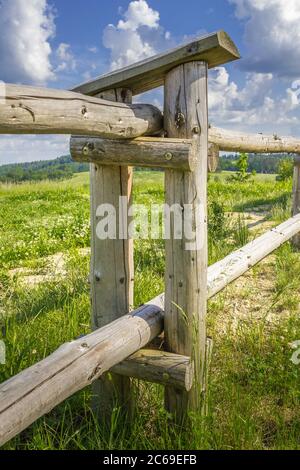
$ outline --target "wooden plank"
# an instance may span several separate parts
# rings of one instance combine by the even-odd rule
[[[290,137],[286,137],[275,135],[251,134],[211,127],[209,130],[209,142],[218,146],[221,151],[247,152],[256,153],[300,153],[300,138]]]
[[[294,216],[300,213],[300,155],[297,155],[294,160],[294,165],[293,184],[293,188],[292,209],[292,215]],[[300,233],[298,233],[293,237],[292,242],[292,244],[295,249],[299,250],[300,248]]]
[[[126,360],[115,366],[112,371],[116,373],[141,380],[170,386],[187,391],[191,390],[193,383],[193,366],[189,357],[173,354],[167,352],[150,349],[143,350],[138,351],[138,352]]]
[[[203,381],[206,344],[206,330],[205,325],[207,293],[207,191],[208,125],[207,94],[207,64],[203,62],[190,62],[174,69],[167,75],[165,83],[165,127],[168,137],[193,138],[199,144],[197,168],[193,173],[186,173],[176,170],[165,170],[165,181],[166,203],[170,208],[176,205],[180,207],[186,222],[189,214],[191,219],[191,226],[195,232],[194,247],[183,229],[182,239],[177,239],[175,231],[175,221],[173,216],[171,227],[171,238],[166,240],[166,268],[165,325],[166,351],[191,357],[195,366],[194,386],[190,392],[180,391],[172,387],[166,387],[166,406],[168,411],[174,415],[176,421],[183,422],[187,417],[188,411],[201,411]]]
[[[133,166],[137,167],[164,168],[182,169],[184,171],[193,171],[195,167],[196,163],[197,146],[195,141],[191,139],[174,139],[145,137],[132,140],[113,140],[94,138],[76,137],[72,137],[70,146],[72,158],[77,161],[82,161],[91,162],[103,165]]]
[[[162,125],[162,114],[158,109],[151,105],[116,103],[67,91],[6,84],[4,97],[0,96],[0,134],[70,134],[99,136],[105,138],[113,138],[122,139],[138,137],[142,135],[152,135],[160,132]]]
[[[197,38],[186,44],[180,46],[176,48],[134,64],[119,70],[111,72],[75,87],[73,90],[88,95],[94,95],[111,88],[118,88],[127,87],[131,89],[134,96],[160,86],[164,85],[164,80],[169,71],[181,64],[193,61],[203,60],[208,63],[209,68],[215,67],[240,58],[239,52],[230,37],[223,31],[219,31],[208,35]]]
[[[163,314],[160,306],[162,300],[158,297],[152,303],[138,309],[131,315],[127,315],[85,337],[61,346],[55,353],[9,380],[0,385],[0,447],[22,431],[39,418],[49,412],[56,406],[70,396],[92,383],[104,373],[145,346],[153,339],[163,331]]]
[[[101,328],[129,312],[133,307],[133,288],[134,277],[133,240],[119,237],[120,231],[120,222],[128,214],[123,213],[120,197],[125,198],[129,208],[132,203],[132,193],[133,169],[127,166],[105,166],[97,163],[91,165],[90,177],[91,181],[91,209],[92,231],[91,266],[92,312],[92,323],[95,329]],[[130,379],[116,374],[103,375],[94,385],[93,392],[93,405],[103,424],[109,427],[111,423],[112,414],[115,407],[119,408],[123,415],[129,415],[133,409],[133,398],[130,387]],[[100,240],[96,233],[98,218],[98,207],[103,204],[109,204],[116,210],[116,214],[122,214],[122,218],[117,220],[117,239]],[[119,89],[106,92],[104,97],[108,100],[131,103],[132,97],[130,90]]]

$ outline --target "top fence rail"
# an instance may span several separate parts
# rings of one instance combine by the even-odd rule
[[[119,70],[111,72],[75,87],[72,91],[78,92],[89,95],[96,95],[106,90],[116,88],[128,88],[132,91],[133,95],[137,95],[163,85],[166,74],[173,68],[181,64],[193,61],[204,61],[208,63],[208,67],[212,68],[240,58],[239,51],[227,33],[221,30],[208,35],[197,38],[190,42],[181,46]]]

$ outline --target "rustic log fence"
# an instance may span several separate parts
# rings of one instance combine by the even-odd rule
[[[94,333],[64,345],[47,358],[0,385],[0,445],[4,444],[71,395],[89,385],[94,384],[94,405],[104,422],[109,423],[115,405],[128,414],[134,404],[131,389],[131,377],[164,385],[166,409],[182,424],[191,411],[203,412],[208,366],[212,343],[206,336],[206,311],[207,301],[291,238],[295,246],[300,248],[300,159],[296,156],[293,192],[293,217],[212,266],[207,267],[207,170],[216,170],[220,150],[300,153],[300,138],[242,134],[208,126],[207,103],[207,69],[239,58],[239,53],[228,35],[222,31],[201,38],[171,51],[81,85],[70,92],[12,85],[6,85],[6,94],[0,102],[0,133],[69,133],[74,135],[71,139],[71,154],[75,160],[91,162],[91,226],[92,232],[91,255],[92,324]],[[133,241],[124,237],[111,240],[101,240],[96,236],[97,208],[102,204],[111,204],[120,212],[120,195],[131,204],[133,166],[165,169],[166,204],[190,205],[196,236],[194,247],[186,250],[187,239],[178,240],[172,228],[170,240],[166,240],[166,292],[132,312],[134,286]],[[132,104],[132,96],[161,85],[165,88],[164,120],[161,112],[152,105]],[[163,332],[165,336],[165,350],[149,349],[149,344]]]

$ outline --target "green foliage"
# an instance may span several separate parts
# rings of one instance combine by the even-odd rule
[[[231,177],[233,181],[236,181],[241,183],[245,182],[249,180],[253,174],[248,173],[248,154],[244,153],[241,153],[239,158],[237,162],[236,163],[237,170],[236,174]]]
[[[89,168],[88,164],[73,162],[70,156],[64,156],[53,160],[41,161],[37,162],[5,165],[0,166],[0,182],[10,183],[9,182],[17,183],[29,181],[54,180],[70,179],[75,173],[86,172]]]
[[[67,400],[6,445],[4,449],[37,450],[87,450],[168,449],[172,450],[213,449],[299,449],[300,417],[300,367],[292,364],[290,343],[300,338],[300,321],[298,310],[300,275],[299,255],[286,244],[271,257],[273,284],[257,266],[258,287],[254,294],[257,299],[267,281],[263,306],[253,321],[252,315],[258,307],[247,297],[248,291],[242,293],[242,287],[234,284],[209,302],[208,321],[208,335],[214,338],[214,348],[210,373],[208,398],[209,410],[207,418],[194,415],[187,430],[171,427],[169,417],[163,408],[163,388],[152,384],[140,384],[137,402],[137,412],[129,427],[124,423],[116,407],[110,432],[102,429],[90,407],[92,389],[88,388]],[[89,254],[80,252],[82,247],[89,247],[89,193],[88,176],[83,174],[65,182],[48,182],[17,185],[0,185],[0,340],[4,340],[7,347],[7,364],[0,367],[0,383],[49,355],[60,345],[90,331],[90,306],[88,278],[89,268]],[[209,186],[209,263],[222,259],[234,249],[249,241],[249,231],[243,216],[233,217],[231,213],[269,207],[276,206],[276,218],[288,209],[291,190],[291,180],[276,182],[274,178],[255,178],[253,182],[228,181],[221,173],[216,181],[212,177]],[[163,240],[138,240],[135,244],[135,305],[139,305],[163,291],[165,261]],[[137,203],[160,203],[164,201],[163,172],[139,172],[135,174],[134,197]],[[48,254],[62,253],[66,260],[66,272],[60,279],[27,286],[21,268],[29,269],[32,275],[48,273]],[[243,297],[244,314],[242,319],[237,317],[238,302]],[[279,320],[273,324],[265,319],[269,311]],[[245,279],[246,288],[251,280],[250,274]]]
[[[292,178],[293,174],[294,165],[292,159],[287,159],[280,161],[278,165],[278,173],[277,180],[280,181],[284,181],[289,179]]]
[[[269,174],[277,174],[278,170],[278,166],[280,162],[290,158],[284,154],[248,154],[248,171],[251,172],[256,171],[256,173]],[[236,171],[236,163],[239,158],[239,154],[226,154],[220,156],[219,171]]]

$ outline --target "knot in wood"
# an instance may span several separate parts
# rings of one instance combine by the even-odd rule
[[[87,142],[83,148],[83,153],[84,155],[88,155],[91,150],[92,152],[95,148],[95,147],[94,143],[90,142],[88,142],[88,144]]]
[[[184,114],[180,111],[176,113],[175,118],[175,124],[177,128],[179,128],[183,126],[186,122],[186,119]]]

